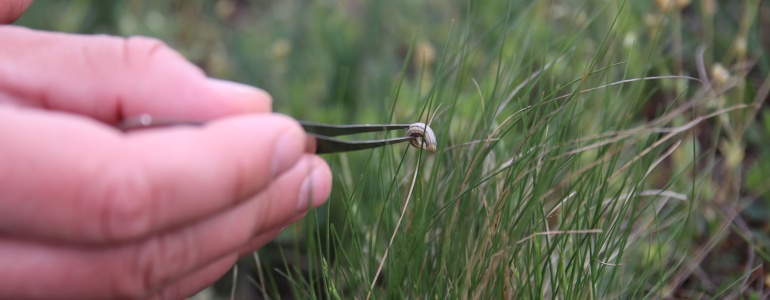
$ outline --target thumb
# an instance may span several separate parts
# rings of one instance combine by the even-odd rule
[[[266,114],[252,114],[222,119],[202,127],[180,127],[137,131],[126,136],[108,128],[74,116],[29,109],[17,109],[0,107],[0,158],[0,217],[0,231],[32,237],[43,237],[76,242],[102,242],[140,238],[225,211],[267,188],[277,178],[296,164],[305,149],[305,134],[295,120],[283,116]]]

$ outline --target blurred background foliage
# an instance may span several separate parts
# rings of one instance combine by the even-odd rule
[[[523,105],[501,108],[505,117],[526,104],[541,101],[540,95],[568,88],[583,77],[579,87],[590,88],[633,76],[682,75],[711,79],[715,90],[727,87],[713,101],[671,122],[678,125],[732,104],[760,104],[762,109],[731,112],[712,122],[700,124],[652,177],[652,185],[665,186],[697,196],[709,204],[698,208],[691,248],[705,256],[689,278],[681,280],[683,289],[707,290],[717,282],[730,281],[748,267],[749,256],[759,255],[760,263],[753,259],[747,285],[757,292],[745,295],[762,297],[770,284],[764,275],[770,243],[770,112],[766,100],[770,77],[770,5],[766,1],[696,0],[605,1],[597,0],[571,1],[315,0],[279,0],[68,1],[37,0],[17,24],[39,29],[78,33],[152,36],[164,41],[212,76],[259,86],[273,94],[275,111],[301,119],[332,123],[412,122],[427,118],[423,108],[428,99],[454,99],[453,120],[441,138],[444,146],[462,145],[480,122],[502,123],[504,118],[479,119],[479,93],[483,90],[488,102],[530,77],[534,72],[549,67],[548,76],[517,98]],[[580,126],[574,132],[592,132],[612,123],[643,124],[671,108],[678,99],[697,98],[702,89],[688,88],[688,80],[672,79],[651,82],[635,91],[644,101],[614,97],[622,93],[607,92],[603,110],[583,108]],[[323,228],[345,213],[321,208],[330,220],[296,225],[259,252],[267,269],[284,264],[300,265],[309,253],[296,246],[312,238],[307,228]],[[389,177],[367,167],[368,154],[352,154],[348,157],[328,159],[335,171],[335,191],[330,203],[343,200],[360,176]],[[640,274],[656,272],[642,268],[673,251],[668,245],[649,239],[649,253],[634,265]],[[738,221],[728,222],[734,231],[712,239],[724,220],[718,208],[735,204],[739,209]],[[363,202],[380,210],[378,185],[363,180],[359,193],[370,202]],[[600,77],[586,81],[587,65],[596,63],[606,68]],[[439,70],[441,62],[461,62],[450,66],[459,69],[451,81]],[[241,295],[252,295],[255,276],[245,275]],[[289,290],[290,282],[280,275],[273,276],[278,289]],[[229,276],[225,276],[218,292],[227,296]],[[254,261],[246,261],[244,274],[253,274]],[[628,105],[638,105],[633,114],[625,113]],[[507,138],[506,148],[522,141]],[[591,160],[597,153],[587,153],[580,159]],[[622,68],[609,67],[623,62]]]

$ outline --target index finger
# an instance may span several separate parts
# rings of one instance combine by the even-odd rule
[[[74,113],[87,116],[109,124],[115,124],[126,118],[148,113],[157,116],[184,120],[201,121],[234,114],[271,111],[271,97],[263,91],[246,85],[218,80],[208,79],[202,71],[160,41],[143,37],[122,38],[101,35],[94,36],[37,31],[15,26],[1,26],[0,37],[5,45],[15,45],[0,48],[0,102],[10,102],[22,105]]]
[[[7,0],[0,3],[0,24],[8,24],[13,22],[20,17],[29,6],[32,2],[32,0]]]

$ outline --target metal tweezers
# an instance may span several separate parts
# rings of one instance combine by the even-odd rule
[[[395,130],[409,128],[410,124],[370,124],[338,125],[326,124],[303,121],[298,121],[309,136],[308,143],[315,143],[315,153],[319,154],[344,152],[368,149],[409,141],[414,138],[407,136],[386,139],[351,141],[347,141],[335,138],[334,137],[354,134]],[[137,117],[128,119],[118,124],[116,127],[124,131],[135,129],[183,125],[200,126],[206,122],[194,121],[182,121],[167,119],[155,118],[148,114],[144,114]]]

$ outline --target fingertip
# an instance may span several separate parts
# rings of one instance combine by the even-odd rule
[[[271,170],[271,174],[272,178],[277,178],[279,175],[288,170],[299,160],[305,149],[305,142],[306,140],[304,132],[297,122],[287,117],[279,116],[282,122],[286,121],[287,125],[282,125],[281,133],[274,146],[273,155],[273,160]]]
[[[252,86],[240,83],[213,78],[209,78],[208,83],[220,96],[223,100],[233,105],[237,113],[264,113],[272,111],[272,98],[270,94],[263,90]]]
[[[333,179],[331,170],[327,162],[319,156],[315,155],[314,158],[316,167],[311,175],[314,182],[313,186],[314,196],[313,207],[316,208],[324,204],[329,197],[332,189],[332,183]]]
[[[310,207],[316,208],[324,204],[330,195],[332,184],[332,178],[331,171],[328,165],[323,159],[316,155],[312,155],[310,159],[311,170],[305,178],[301,186],[297,204],[297,210],[295,215],[300,215],[305,213]]]
[[[297,121],[289,117],[280,114],[262,115],[252,114],[226,119],[212,124],[213,136],[229,136],[239,140],[241,145],[250,151],[250,155],[266,155],[263,159],[270,160],[263,170],[269,174],[270,180],[278,177],[296,164],[304,152],[305,148],[306,136],[303,129]]]
[[[11,0],[4,3],[0,5],[0,24],[9,24],[17,20],[27,9],[31,4],[33,0]]]

